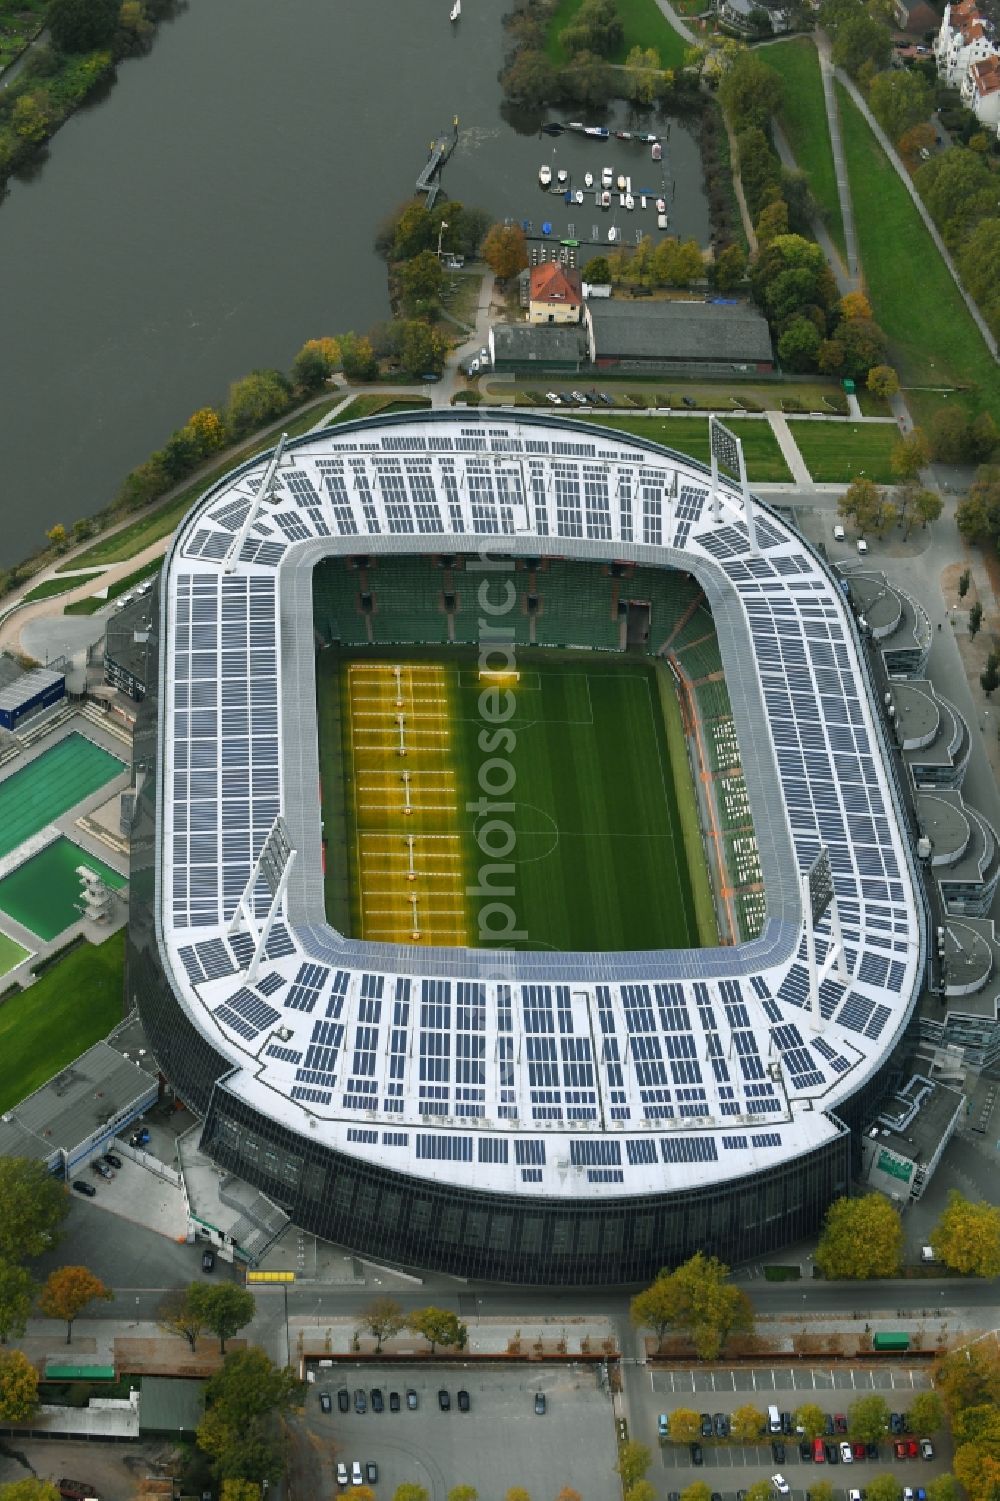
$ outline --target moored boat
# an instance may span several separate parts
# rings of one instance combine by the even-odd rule
[[[583,190],[579,189],[572,196],[574,201],[578,204],[582,204],[584,199]]]
[[[611,200],[611,193],[605,189],[600,196],[600,204],[602,209],[606,210],[610,208]]]
[[[617,178],[617,187],[620,192],[624,192],[626,188],[626,179],[624,174],[619,174]]]
[[[540,127],[543,133],[553,136],[561,135],[564,131],[565,127],[559,122],[547,122]]]
[[[651,156],[653,161],[660,161],[662,157],[662,147],[658,142],[654,142],[651,148]]]
[[[552,179],[552,170],[547,164],[543,164],[539,171],[538,177],[540,185],[547,188],[551,183]]]
[[[589,136],[599,139],[608,140],[610,133],[607,127],[583,127],[583,133]]]
[[[567,184],[568,179],[568,173],[567,169],[559,169],[557,173],[557,182],[561,185]]]
[[[450,21],[455,22],[460,18],[461,12],[461,0],[454,0],[450,13]]]
[[[657,223],[660,230],[664,230],[667,228],[668,224],[667,216],[665,212],[658,213]]]
[[[592,172],[585,172],[584,183],[586,188],[592,188],[594,184],[594,177]]]
[[[625,207],[628,211],[632,211],[635,206],[633,194],[627,193],[624,200]]]
[[[662,214],[666,212],[666,201],[662,196],[656,199],[656,208],[658,213]]]
[[[602,187],[606,189],[612,187],[613,177],[613,169],[605,166],[602,170]]]
[[[613,224],[608,231],[607,237],[609,242],[614,242],[618,236],[618,230]]]

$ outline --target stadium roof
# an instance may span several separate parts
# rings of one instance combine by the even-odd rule
[[[833,1113],[879,1069],[907,1023],[922,974],[925,924],[885,743],[851,616],[838,585],[798,533],[755,502],[755,548],[739,490],[724,480],[715,516],[707,473],[690,460],[602,427],[483,409],[350,423],[294,442],[261,500],[267,455],[254,458],[207,493],[177,532],[162,576],[158,892],[161,958],[181,1005],[233,1067],[220,1086],[310,1140],[409,1174],[481,1189],[547,1197],[664,1193],[783,1164],[845,1130]],[[311,571],[322,557],[367,553],[483,552],[630,561],[692,572],[712,605],[760,852],[768,914],[760,938],[741,947],[631,953],[506,953],[347,941],[324,918]],[[801,880],[825,845],[830,853],[849,977],[822,982],[819,1017],[810,1008]],[[273,868],[288,880],[256,980],[246,979],[255,937],[236,912],[256,856],[279,814],[296,855],[286,872],[279,839]],[[815,929],[820,963],[832,943],[829,911]],[[274,887],[257,882],[255,924],[264,921]]]

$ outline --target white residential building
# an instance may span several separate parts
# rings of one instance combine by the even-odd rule
[[[975,114],[980,123],[987,127],[994,128],[1000,126],[1000,56],[995,56],[971,65],[961,87],[962,100]]]
[[[966,78],[972,65],[1000,55],[996,42],[996,34],[992,23],[980,13],[974,0],[960,0],[960,4],[947,4],[934,48],[938,72],[945,82],[959,88]]]

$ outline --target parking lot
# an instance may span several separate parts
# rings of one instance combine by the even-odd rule
[[[906,1411],[911,1393],[931,1387],[929,1369],[894,1365],[825,1367],[821,1365],[806,1367],[765,1366],[733,1370],[698,1371],[656,1369],[648,1372],[653,1401],[667,1414],[678,1407],[693,1407],[700,1412],[730,1412],[747,1402],[763,1409],[771,1403],[790,1413],[808,1400],[830,1413],[847,1413],[852,1401],[875,1390],[884,1394],[891,1410]],[[819,1465],[801,1459],[797,1436],[781,1438],[786,1458],[775,1461],[769,1440],[756,1444],[703,1442],[704,1465],[695,1467],[688,1445],[667,1442],[658,1447],[666,1493],[679,1492],[696,1479],[703,1480],[726,1501],[734,1501],[736,1492],[779,1471],[790,1485],[793,1501],[802,1501],[811,1484],[822,1479],[844,1495],[851,1487],[863,1490],[877,1474],[894,1473],[901,1486],[921,1487],[949,1469],[950,1452],[941,1434],[935,1434],[933,1460],[896,1461],[888,1435],[880,1446],[879,1459]]]
[[[610,1400],[600,1389],[596,1370],[588,1366],[487,1367],[475,1365],[339,1365],[318,1371],[307,1395],[305,1416],[290,1425],[293,1439],[292,1470],[297,1473],[296,1494],[330,1495],[335,1488],[335,1463],[374,1460],[378,1467],[377,1494],[389,1496],[403,1482],[417,1482],[428,1490],[433,1501],[442,1501],[453,1486],[468,1483],[487,1496],[517,1485],[539,1498],[555,1496],[565,1485],[578,1490],[590,1501],[619,1501],[614,1422]],[[343,1386],[350,1392],[350,1412],[340,1413],[336,1392]],[[380,1388],[385,1404],[382,1414],[372,1411],[371,1388]],[[459,1412],[456,1395],[461,1388],[470,1394],[470,1412]],[[353,1394],[360,1387],[366,1395],[366,1412],[356,1413]],[[331,1394],[333,1411],[324,1415],[318,1398],[324,1390]],[[417,1392],[418,1410],[407,1410],[405,1392],[410,1387]],[[450,1411],[439,1409],[438,1389],[450,1392]],[[535,1393],[545,1393],[545,1415],[534,1413]],[[400,1393],[400,1412],[390,1412],[389,1393]]]

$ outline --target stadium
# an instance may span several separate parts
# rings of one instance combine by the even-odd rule
[[[701,1249],[740,1263],[813,1232],[858,1165],[860,1131],[895,1077],[894,1058],[923,980],[926,920],[895,775],[853,619],[835,579],[799,535],[747,490],[738,445],[715,423],[711,472],[673,451],[583,421],[482,410],[373,417],[309,435],[233,470],[199,501],[176,532],[160,578],[155,630],[159,669],[138,730],[127,985],[163,1075],[203,1120],[202,1145],[219,1166],[255,1186],[303,1228],[378,1260],[504,1282],[569,1284],[637,1282]]]

